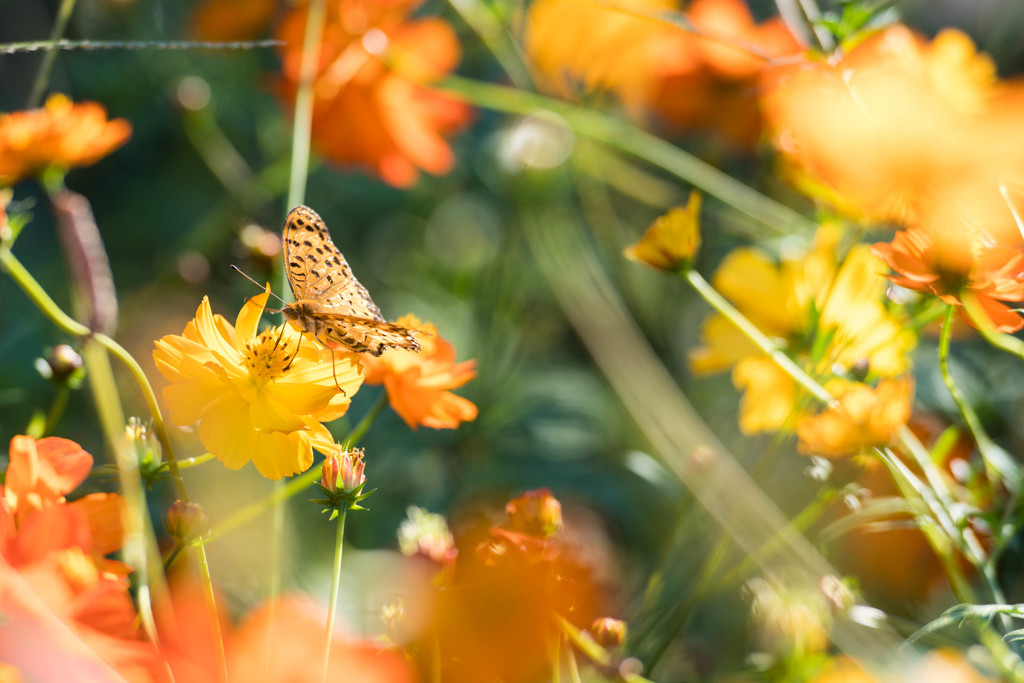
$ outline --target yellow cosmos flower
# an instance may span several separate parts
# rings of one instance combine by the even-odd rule
[[[727,256],[712,279],[713,285],[765,334],[778,340],[790,356],[822,383],[855,368],[878,378],[898,376],[908,370],[909,356],[917,337],[883,304],[886,285],[884,264],[870,252],[868,245],[855,245],[840,263],[838,259],[840,232],[825,225],[818,232],[813,250],[801,257],[785,259],[779,264],[757,249],[739,248]],[[799,416],[801,393],[783,371],[774,367],[746,337],[721,315],[715,315],[706,320],[701,330],[703,345],[690,355],[691,369],[701,374],[733,368],[733,384],[746,392],[740,407],[740,429],[747,434],[790,427]]]
[[[899,430],[910,417],[913,401],[913,381],[909,376],[896,379],[883,380],[874,388],[867,385],[843,380],[835,380],[826,386],[840,403],[841,409],[827,409],[817,415],[801,420],[797,428],[800,452],[832,458],[855,454],[865,449],[892,444]]]
[[[673,208],[669,212],[655,220],[645,233],[641,240],[627,248],[624,253],[627,258],[659,270],[674,271],[693,258],[700,245],[699,217],[701,201],[700,193],[692,192],[686,205]]]
[[[221,315],[214,315],[206,296],[181,335],[168,335],[155,342],[154,358],[158,369],[171,383],[162,393],[175,423],[184,426],[198,423],[198,435],[204,447],[231,469],[239,469],[251,460],[262,475],[273,480],[307,470],[313,462],[312,442],[333,440],[320,422],[335,419],[346,411],[350,400],[362,383],[361,367],[355,354],[334,352],[333,364],[330,352],[305,339],[288,324],[256,332],[269,291],[247,300],[233,328]]]

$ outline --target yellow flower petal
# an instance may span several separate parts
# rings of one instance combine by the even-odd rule
[[[627,258],[659,270],[674,271],[693,258],[700,245],[700,236],[699,215],[701,203],[701,194],[695,191],[690,194],[687,205],[676,207],[654,221],[639,241],[627,248],[624,253]]]

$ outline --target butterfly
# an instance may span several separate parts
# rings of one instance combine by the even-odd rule
[[[388,348],[399,348],[419,352],[420,346],[414,330],[386,321],[363,285],[358,282],[344,257],[331,240],[326,224],[316,212],[308,207],[301,205],[293,209],[286,218],[282,236],[286,275],[296,302],[284,305],[281,311],[286,319],[299,330],[310,334],[323,345],[332,348],[332,341],[354,352],[379,356]]]

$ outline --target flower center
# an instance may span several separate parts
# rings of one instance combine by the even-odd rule
[[[252,341],[246,342],[243,362],[256,386],[262,386],[268,382],[274,381],[288,370],[294,357],[294,352],[298,349],[290,350],[288,341],[284,340],[284,327],[276,328],[269,328],[263,332]]]

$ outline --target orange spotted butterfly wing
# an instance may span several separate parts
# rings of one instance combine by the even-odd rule
[[[389,347],[419,351],[420,347],[413,330],[386,321],[366,290],[356,279],[344,257],[331,240],[327,227],[319,215],[309,207],[299,205],[288,214],[283,231],[283,249],[287,278],[296,301],[281,309],[285,317],[301,330],[309,333],[327,347],[332,341],[352,351],[379,356]]]

